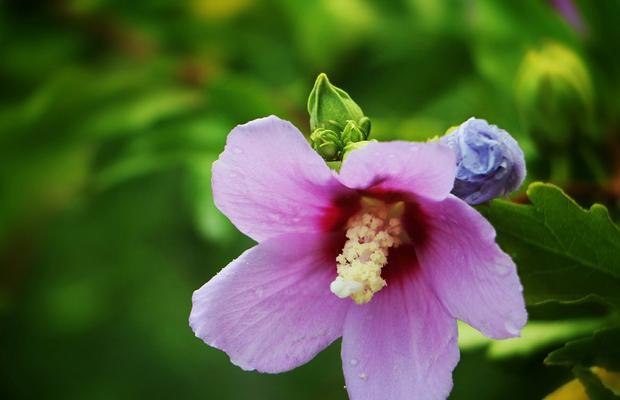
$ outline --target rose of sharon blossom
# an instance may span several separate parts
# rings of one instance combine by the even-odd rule
[[[446,399],[452,387],[452,372],[459,359],[456,319],[463,320],[489,337],[500,339],[518,336],[527,319],[522,292],[514,263],[495,243],[495,230],[478,212],[450,193],[455,177],[455,155],[448,147],[439,143],[375,142],[349,153],[338,174],[331,170],[290,122],[271,116],[236,127],[228,137],[226,148],[213,167],[213,191],[216,205],[241,231],[258,242],[194,293],[190,324],[197,337],[228,354],[232,363],[244,369],[270,373],[287,371],[304,364],[338,338],[342,337],[342,365],[350,399]]]
[[[442,137],[440,141],[452,148],[456,155],[457,164],[456,177],[452,193],[472,205],[479,204],[507,194],[517,189],[522,183],[525,177],[525,166],[524,155],[518,144],[508,132],[488,123],[482,119],[470,118],[453,131]]]

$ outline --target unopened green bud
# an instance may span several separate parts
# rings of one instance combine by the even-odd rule
[[[591,128],[594,98],[592,81],[585,64],[577,53],[566,46],[553,42],[548,42],[539,50],[530,50],[523,59],[516,81],[516,102],[525,125],[535,141],[544,147],[568,146],[577,136],[585,134],[590,135],[595,131]]]
[[[341,136],[342,142],[346,144],[352,142],[358,142],[366,139],[364,134],[353,121],[348,121],[343,130]]]
[[[367,117],[362,117],[358,122],[358,126],[364,135],[364,140],[368,139],[369,135],[370,135],[371,123],[370,119]]]
[[[326,75],[322,73],[318,76],[308,99],[308,111],[310,115],[310,126],[312,131],[311,140],[313,148],[324,158],[329,161],[342,159],[344,149],[348,144],[367,140],[369,136],[371,126],[370,119],[365,117],[361,109],[345,91],[331,84]]]
[[[344,148],[343,144],[338,133],[327,129],[319,128],[312,132],[310,139],[313,149],[326,160],[330,161],[339,160]]]
[[[312,131],[318,128],[330,129],[336,131],[342,131],[349,120],[359,123],[364,116],[361,109],[350,97],[345,91],[331,84],[326,75],[322,72],[317,78],[313,88],[308,99],[308,111],[310,115],[310,126]]]

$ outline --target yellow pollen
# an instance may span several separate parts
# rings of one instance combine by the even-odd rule
[[[346,236],[347,240],[340,255],[336,258],[338,276],[330,285],[330,290],[336,295],[341,298],[351,297],[357,304],[363,304],[369,302],[375,293],[385,287],[387,283],[381,276],[381,271],[388,261],[388,252],[390,248],[397,247],[401,244],[402,230],[400,218],[404,210],[404,203],[388,204],[381,201],[372,199],[363,199],[361,211],[350,218],[347,224]]]

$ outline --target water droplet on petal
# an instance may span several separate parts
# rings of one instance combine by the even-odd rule
[[[358,364],[358,360],[356,359],[351,359],[350,361],[350,365],[352,366],[356,366]]]
[[[359,374],[359,378],[363,381],[367,381],[368,377],[368,375],[364,372],[363,372]]]
[[[239,147],[235,147],[232,149],[233,153],[238,154],[242,154],[243,152],[243,150]]]

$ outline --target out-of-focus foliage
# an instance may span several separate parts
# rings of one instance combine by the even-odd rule
[[[595,390],[602,396],[613,399],[613,394],[609,391],[620,391],[620,373],[614,373],[598,367],[593,367],[590,372],[586,372],[587,377],[596,379],[591,379],[587,382],[594,383]],[[591,397],[587,394],[584,382],[576,378],[556,390],[545,398],[545,400],[587,400]],[[593,386],[589,386],[590,395],[593,395]]]
[[[620,339],[620,329],[615,328],[596,332],[591,338],[582,339],[567,343],[565,347],[555,351],[550,354],[545,361],[549,364],[556,365],[574,366],[579,364],[586,367],[599,366],[614,372],[620,372],[620,347],[616,346]]]
[[[372,139],[426,140],[473,116],[484,118],[511,132],[525,149],[530,180],[551,180],[586,207],[601,201],[617,218],[620,191],[620,3],[614,0],[576,1],[583,27],[577,30],[547,1],[318,0],[194,0],[180,1],[60,0],[48,1],[6,0],[0,3],[0,370],[0,398],[92,399],[179,398],[245,399],[346,399],[337,344],[307,365],[287,374],[272,376],[244,372],[230,364],[224,354],[199,342],[188,327],[191,293],[251,244],[213,207],[209,167],[221,151],[231,127],[271,113],[290,120],[309,136],[306,98],[318,73],[326,72],[337,86],[345,88],[373,121]],[[616,313],[601,303],[531,305],[529,309],[534,334],[505,343],[499,357],[490,344],[463,346],[462,360],[456,370],[452,399],[540,399],[572,378],[569,370],[542,364],[547,354],[570,340],[589,335],[588,330],[618,323]],[[561,61],[549,45],[578,67],[562,64],[570,72],[542,69],[532,55],[542,51],[552,64]],[[544,71],[535,78],[521,71]],[[530,112],[540,103],[546,113]],[[581,377],[599,382],[581,370]],[[526,293],[534,288],[524,279]],[[528,201],[521,193],[514,200]]]

